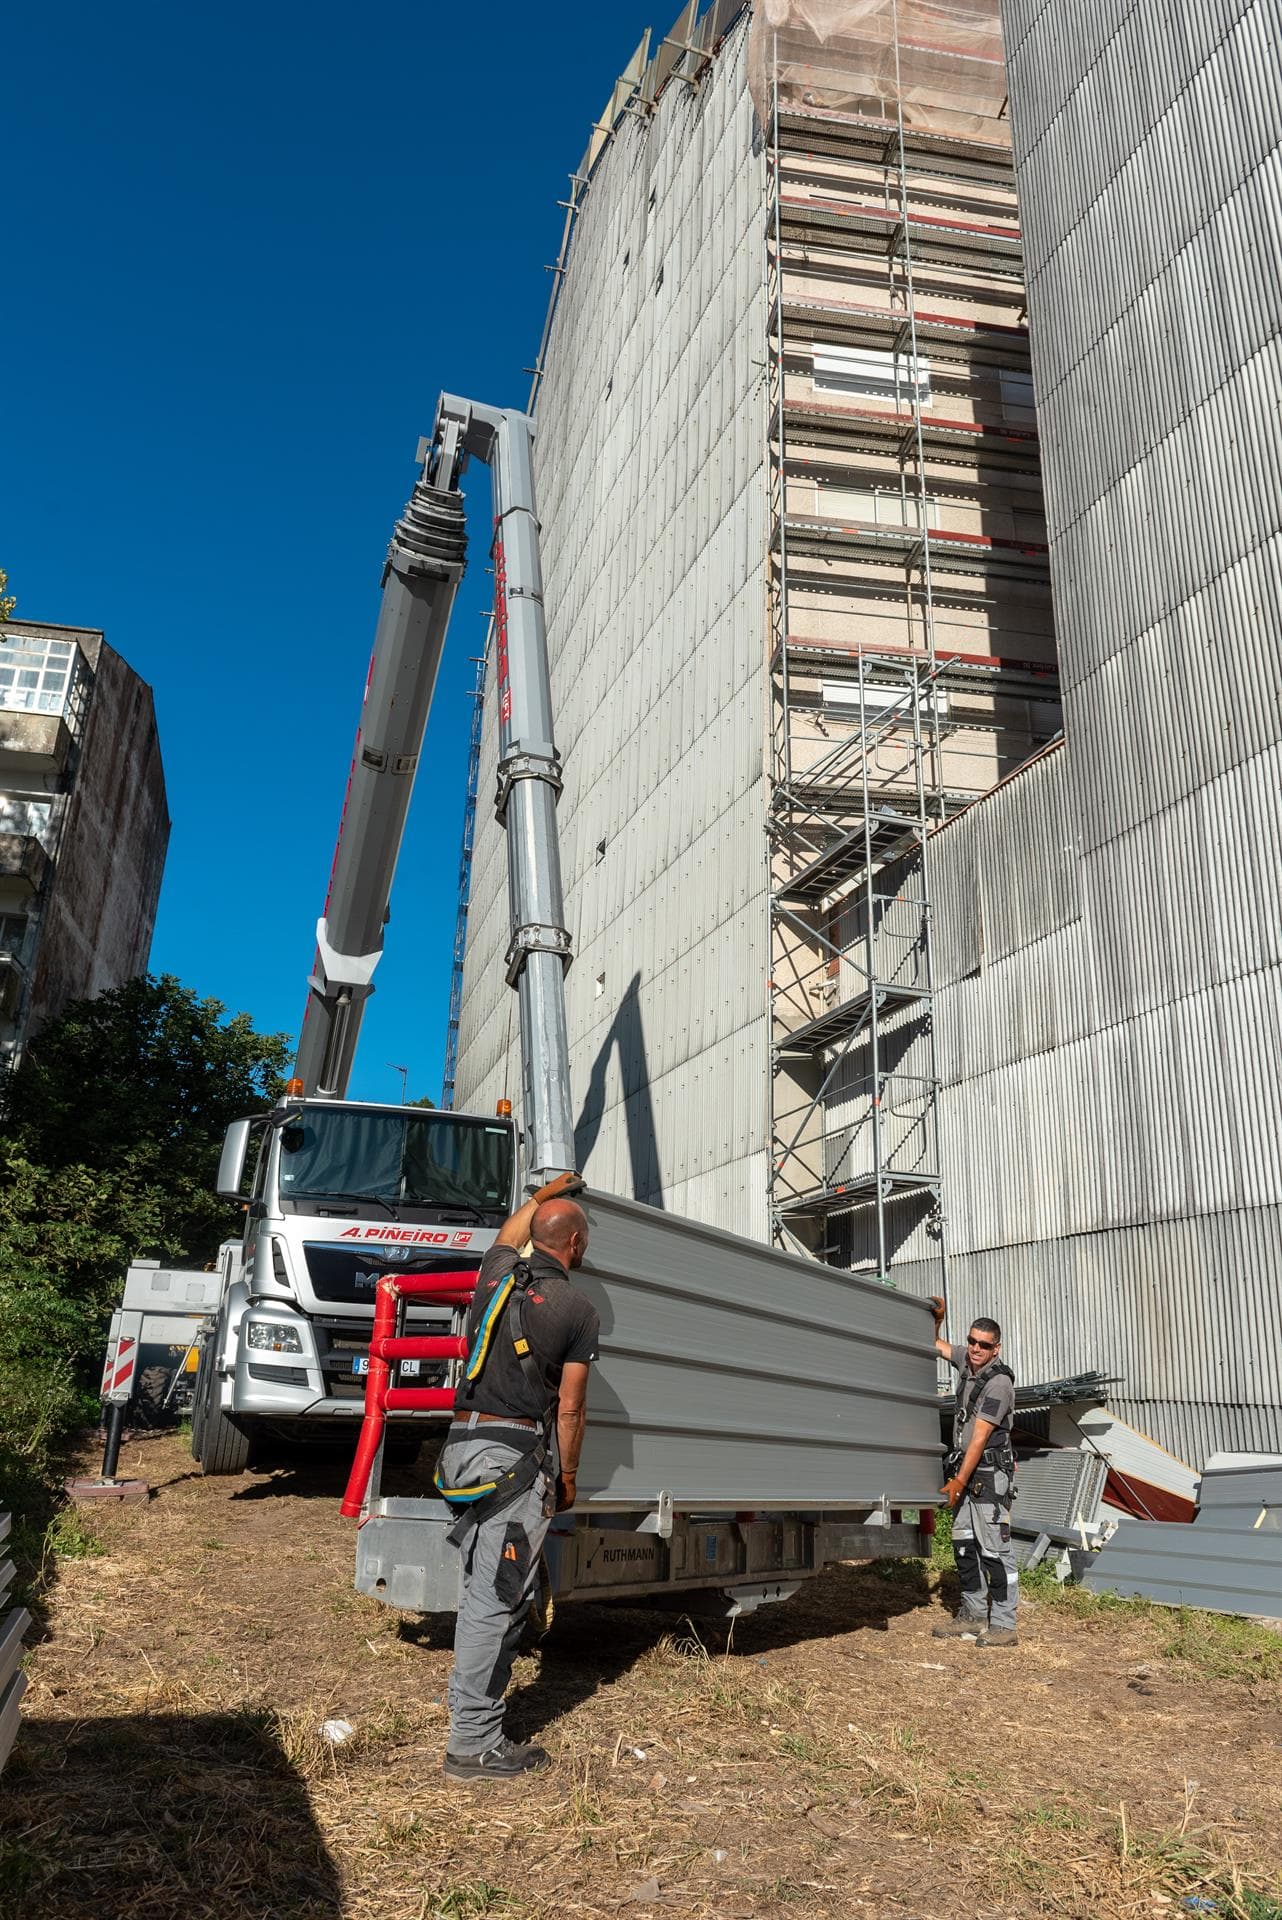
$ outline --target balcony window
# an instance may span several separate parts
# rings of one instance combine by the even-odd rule
[[[28,915],[17,913],[0,914],[0,954],[11,956],[20,962],[23,958],[29,923]]]
[[[931,405],[931,378],[929,362],[923,358],[917,360],[915,369],[912,355],[882,350],[867,350],[816,344],[813,349],[813,378],[816,392],[838,393],[889,402],[903,409],[911,405],[915,385],[918,402],[924,407]]]
[[[18,794],[0,792],[0,833],[10,834],[38,839],[48,852],[50,847],[53,804],[51,799],[32,798]]]
[[[9,637],[0,636],[0,710],[62,715],[67,713],[80,676],[81,656],[73,643],[36,636],[14,635]]]

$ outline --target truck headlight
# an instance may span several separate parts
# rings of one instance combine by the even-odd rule
[[[299,1332],[294,1326],[284,1323],[254,1320],[248,1324],[247,1344],[250,1349],[289,1353],[302,1353],[302,1344]]]

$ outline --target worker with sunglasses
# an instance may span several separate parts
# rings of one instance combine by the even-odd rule
[[[1001,1327],[991,1318],[974,1319],[965,1343],[950,1343],[942,1336],[946,1309],[942,1298],[932,1297],[937,1350],[959,1374],[953,1422],[952,1447],[944,1462],[948,1478],[941,1490],[953,1514],[952,1543],[961,1589],[961,1604],[956,1618],[933,1629],[936,1638],[966,1638],[988,1648],[1017,1646],[1018,1571],[1011,1539],[1010,1517],[1014,1496],[1014,1461],[1011,1437],[1016,1383],[1011,1369],[1001,1361]]]

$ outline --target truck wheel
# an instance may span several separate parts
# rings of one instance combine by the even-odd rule
[[[207,1375],[198,1392],[198,1414],[193,1420],[193,1454],[206,1476],[231,1475],[243,1472],[250,1462],[251,1440],[226,1417],[218,1403],[215,1364],[218,1346],[212,1341],[202,1356],[202,1373]]]

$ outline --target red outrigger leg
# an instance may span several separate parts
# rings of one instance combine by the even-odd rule
[[[385,1275],[377,1284],[366,1388],[364,1416],[346,1491],[340,1510],[344,1517],[360,1518],[374,1461],[383,1436],[388,1411],[449,1410],[455,1396],[452,1388],[391,1387],[391,1362],[406,1359],[456,1359],[466,1357],[467,1343],[463,1335],[397,1335],[396,1326],[401,1303],[409,1299],[429,1299],[435,1304],[461,1309],[471,1304],[476,1278],[475,1271]]]

